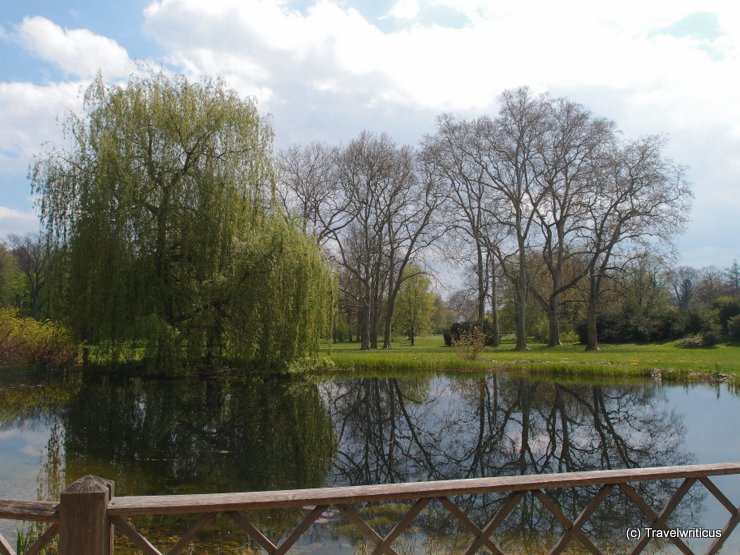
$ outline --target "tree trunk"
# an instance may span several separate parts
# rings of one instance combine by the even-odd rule
[[[586,351],[598,351],[599,349],[597,334],[597,323],[596,323],[598,311],[598,296],[592,288],[589,297],[587,312],[587,334]]]
[[[477,251],[477,264],[476,271],[477,269],[478,305],[478,323],[483,330],[485,315],[486,279],[485,278],[485,267],[483,253],[481,245],[477,243],[476,247]]]
[[[371,307],[369,299],[365,299],[364,313],[362,316],[362,335],[361,350],[370,350],[371,346],[370,340],[371,320]]]
[[[500,347],[500,336],[498,319],[497,294],[497,284],[495,263],[492,256],[491,259],[491,331],[493,338],[491,347]]]
[[[369,348],[374,350],[378,348],[378,337],[380,322],[380,316],[379,312],[381,304],[381,295],[379,291],[379,287],[380,281],[379,276],[379,272],[376,268],[372,286],[370,289],[370,294],[369,299],[370,304],[369,311]]]
[[[370,334],[369,341],[370,341],[369,348],[375,350],[378,346],[378,338],[377,321],[375,325],[371,326],[369,333]]]
[[[383,349],[391,349],[392,331],[392,320],[395,302],[395,272],[394,249],[392,249],[389,259],[388,282],[387,299],[384,320]]]
[[[548,325],[549,326],[548,333],[548,347],[555,347],[561,345],[559,322],[559,295],[552,295],[549,300],[547,309]]]
[[[516,285],[517,301],[517,318],[516,341],[515,350],[527,350],[526,331],[527,295],[527,278],[525,253],[523,241],[520,241],[519,250],[520,248],[518,277]]]
[[[559,262],[552,274],[552,293],[548,301],[548,305],[546,309],[549,327],[548,334],[548,347],[561,346],[559,322],[559,305],[562,283],[562,270]]]
[[[392,313],[386,316],[384,324],[384,334],[383,349],[389,349],[393,346],[391,345],[392,329]]]

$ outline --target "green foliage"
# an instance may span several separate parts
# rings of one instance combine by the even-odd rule
[[[710,328],[709,324],[701,314],[691,311],[680,312],[670,308],[663,308],[655,311],[635,310],[628,307],[618,312],[601,314],[597,319],[597,328],[599,332],[599,342],[604,343],[629,343],[652,342],[678,338],[689,334],[694,335],[702,333]],[[582,321],[575,327],[583,345],[586,343],[586,322]]]
[[[533,337],[537,341],[546,341],[548,333],[548,324],[547,317],[540,304],[530,296],[527,302],[527,311],[526,330],[527,336]],[[507,288],[506,293],[506,300],[500,308],[498,312],[500,329],[502,334],[513,333],[516,331],[517,311],[516,297],[514,288]]]
[[[740,314],[740,298],[727,296],[724,296],[717,299],[714,304],[714,310],[716,311],[719,324],[724,335],[728,335],[729,333],[728,325],[731,318]]]
[[[7,306],[16,305],[23,292],[23,277],[20,271],[13,255],[4,244],[0,243],[0,307]]]
[[[19,317],[16,309],[2,308],[0,312],[0,365],[35,365],[58,368],[74,365],[77,360],[78,347],[72,340],[69,330],[61,324],[49,321],[41,322],[29,317]]]
[[[579,336],[575,331],[569,330],[561,333],[561,340],[563,344],[574,343],[579,342]]]
[[[731,340],[736,341],[740,341],[740,314],[732,317],[728,320],[727,327],[728,335]]]
[[[107,87],[99,77],[85,93],[85,118],[70,117],[67,130],[75,144],[70,152],[55,151],[37,160],[32,170],[33,190],[39,195],[42,219],[59,255],[58,289],[66,301],[63,310],[76,337],[95,344],[110,345],[113,357],[127,345],[144,345],[147,359],[161,367],[181,361],[233,357],[269,365],[281,365],[315,347],[326,326],[325,312],[332,294],[332,279],[318,247],[287,224],[273,203],[272,132],[251,101],[242,99],[219,81],[193,82],[161,74],[131,79],[125,87]]]
[[[315,243],[296,228],[280,219],[271,219],[261,223],[252,230],[245,233],[235,248],[233,274],[224,283],[227,297],[233,300],[223,313],[230,325],[225,336],[227,351],[238,358],[255,361],[263,365],[271,365],[278,361],[290,361],[318,348],[320,337],[330,334],[334,283],[334,278]]]
[[[332,338],[334,342],[346,342],[352,335],[352,328],[350,325],[346,312],[341,310],[336,310],[334,316],[333,331]]]
[[[486,337],[484,332],[478,327],[474,327],[468,331],[465,331],[461,333],[458,339],[453,338],[451,342],[451,346],[456,355],[465,360],[476,360],[484,350]]]
[[[433,333],[437,334],[441,334],[453,324],[457,320],[457,315],[455,311],[445,305],[445,303],[439,295],[435,295],[434,301],[435,311],[433,317]]]
[[[414,337],[431,332],[432,320],[435,313],[435,298],[431,290],[431,284],[429,279],[418,267],[410,266],[404,272],[403,281],[396,300],[393,318],[393,327],[397,332],[401,332],[410,339],[413,345]]]
[[[22,554],[26,552],[33,544],[36,539],[31,532],[21,528],[17,529],[16,546],[16,553]]]
[[[40,523],[35,523],[29,528],[18,528],[16,539],[16,554],[21,555],[27,553],[28,551],[39,538],[46,529],[48,529],[48,525]],[[51,545],[51,551],[53,553],[58,553],[58,535],[47,546]],[[40,555],[46,555],[51,552],[48,548],[43,548],[36,552]]]

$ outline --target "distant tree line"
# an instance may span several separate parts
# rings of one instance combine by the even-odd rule
[[[693,197],[683,168],[665,157],[665,140],[657,135],[626,141],[611,121],[596,116],[571,100],[533,94],[527,87],[503,92],[497,114],[464,121],[448,114],[438,117],[436,133],[424,138],[416,148],[396,145],[388,136],[364,132],[344,146],[315,143],[292,147],[277,155],[278,192],[288,214],[300,222],[330,256],[340,274],[339,322],[360,338],[362,349],[391,346],[393,318],[399,293],[412,275],[405,270],[412,266],[429,272],[432,248],[473,271],[473,319],[482,327],[487,319],[491,344],[498,345],[503,317],[512,316],[517,349],[525,349],[533,327],[527,321],[536,313],[544,315],[548,327],[544,338],[551,347],[561,343],[561,327],[566,322],[572,332],[576,320],[582,321],[587,350],[598,349],[598,325],[613,286],[649,253],[663,254],[685,226]]]
[[[740,340],[740,317],[734,323],[731,319],[740,313],[740,297],[734,287],[732,277],[738,269],[737,261],[725,269],[712,266],[697,268],[685,266],[673,267],[665,259],[650,253],[644,253],[610,275],[605,281],[601,307],[597,320],[600,343],[649,342],[700,336],[705,347],[724,338],[734,341]],[[586,342],[585,293],[581,287],[577,287],[564,297],[560,320],[565,332],[565,340]],[[446,304],[463,322],[476,323],[475,274],[472,266],[468,271],[468,285],[452,294]],[[528,334],[537,341],[546,343],[548,335],[547,315],[539,305],[530,301],[528,311]],[[507,284],[498,291],[498,302],[502,307],[499,314],[500,327],[508,332],[514,329],[516,316],[513,304],[515,291]],[[484,323],[489,345],[493,344],[489,313]]]

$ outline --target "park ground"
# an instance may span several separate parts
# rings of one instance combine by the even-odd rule
[[[618,376],[648,377],[678,380],[728,381],[740,384],[740,346],[723,344],[710,348],[689,349],[677,346],[673,341],[644,344],[603,344],[599,352],[585,352],[583,345],[572,343],[553,348],[539,343],[530,343],[528,351],[514,351],[512,338],[504,338],[501,347],[485,349],[475,361],[463,360],[452,349],[445,346],[441,335],[418,337],[414,347],[407,341],[396,341],[390,350],[379,349],[368,351],[359,350],[359,343],[338,343],[322,345],[321,354],[331,360],[338,370],[403,370],[514,371],[559,375],[603,377]]]

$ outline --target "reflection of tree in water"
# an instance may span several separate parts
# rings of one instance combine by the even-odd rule
[[[280,376],[259,376],[247,379],[147,381],[137,379],[113,380],[106,378],[85,380],[78,395],[69,403],[63,415],[67,483],[87,474],[93,474],[115,480],[116,495],[175,494],[322,487],[332,462],[335,446],[331,422],[316,385]],[[228,519],[220,517],[201,534],[197,549],[210,550],[213,545],[220,545],[221,553],[239,549],[246,535]],[[156,542],[166,542],[185,531],[193,519],[186,517],[143,517],[134,522]],[[254,514],[254,522],[275,539],[295,527],[303,515],[298,511],[274,511],[269,515]],[[57,468],[50,458],[40,489],[49,489],[52,482],[59,479]]]
[[[685,429],[679,417],[665,409],[665,399],[658,387],[553,384],[495,375],[479,379],[453,382],[438,378],[427,380],[365,379],[339,382],[325,387],[338,431],[338,458],[333,479],[336,484],[360,484],[644,467],[681,465],[693,462],[683,445]],[[527,495],[504,524],[508,536],[532,539],[535,529],[539,537],[561,532],[561,524],[533,498]],[[600,509],[590,520],[588,529],[596,536],[614,537],[614,531],[641,523],[641,512],[621,493],[612,492]],[[595,488],[569,488],[547,491],[567,516],[574,519],[596,493]],[[502,496],[486,495],[455,499],[467,514],[481,524],[499,508]],[[676,484],[645,482],[633,486],[651,506],[659,509],[667,502]],[[700,501],[697,495],[684,500],[676,517],[688,522]],[[452,522],[447,518],[436,526]]]
[[[265,377],[242,380],[177,380],[159,382],[130,379],[112,383],[107,380],[87,381],[65,413],[67,473],[71,480],[90,472],[116,480],[117,494],[132,494],[267,490],[272,489],[322,486],[332,458],[334,446],[329,417],[321,401],[317,387],[277,377]]]
[[[45,460],[44,461],[37,480],[37,498],[40,500],[58,500],[65,487],[65,463],[64,440],[64,429],[60,418],[56,417],[51,423],[49,430],[49,438],[47,443]]]
[[[22,427],[32,430],[44,429],[48,427],[63,407],[76,395],[79,388],[79,380],[77,375],[73,373],[48,374],[36,371],[27,371],[3,368],[0,384],[0,431],[17,427]]]

